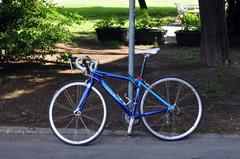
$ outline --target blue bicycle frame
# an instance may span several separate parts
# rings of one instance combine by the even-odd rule
[[[115,100],[121,107],[130,117],[139,118],[143,116],[151,115],[163,112],[166,112],[174,109],[174,106],[173,106],[166,101],[160,96],[153,92],[150,87],[149,87],[144,83],[142,79],[133,79],[132,77],[113,74],[96,70],[94,70],[91,77],[86,81],[87,85],[87,87],[84,91],[78,106],[78,110],[82,111],[84,106],[87,101],[88,97],[91,92],[91,88],[96,80]],[[129,81],[133,82],[136,87],[137,87],[136,94],[132,107],[132,110],[129,109],[122,100],[110,87],[102,78],[103,77],[107,77],[112,78]],[[148,112],[142,113],[144,114],[137,113],[136,109],[139,102],[142,88],[144,88],[148,91],[166,107],[166,109],[159,109],[154,111]]]

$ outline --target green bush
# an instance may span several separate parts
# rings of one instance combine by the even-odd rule
[[[162,22],[164,22],[160,19],[156,19],[151,17],[148,13],[146,9],[143,9],[136,18],[136,29],[150,29],[155,28],[160,29],[162,25]]]
[[[124,18],[121,18],[112,17],[104,19],[103,19],[97,22],[94,26],[94,28],[103,29],[118,28],[120,28],[124,26],[126,21]]]
[[[53,53],[56,42],[57,43],[64,42],[62,43],[71,42],[70,37],[70,31],[66,28],[74,22],[79,23],[82,19],[82,17],[76,14],[59,14],[59,9],[53,4],[44,0],[9,0],[4,3],[0,5],[0,61],[3,62],[19,60],[30,60],[38,58],[40,59],[44,59],[46,54]]]
[[[201,24],[199,16],[192,13],[185,13],[183,17],[180,18],[181,22],[182,30],[188,31],[191,30],[196,31],[200,31],[201,27]]]

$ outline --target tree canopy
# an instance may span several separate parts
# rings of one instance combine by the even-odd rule
[[[55,5],[48,2],[44,0],[4,0],[0,7],[0,50],[5,50],[0,52],[0,61],[3,62],[15,60],[30,59],[37,58],[44,59],[45,55],[52,52],[56,43],[63,42],[70,42],[70,33],[66,26],[70,25],[73,21],[80,21],[82,17],[76,14],[72,15],[65,14],[65,15],[59,13],[58,9]],[[38,52],[38,56],[36,56],[36,52]]]

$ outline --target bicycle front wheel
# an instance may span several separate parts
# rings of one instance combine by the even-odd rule
[[[202,104],[200,96],[196,89],[188,82],[182,79],[175,77],[167,77],[169,78],[164,78],[157,81],[153,83],[150,87],[150,89],[160,96],[169,103],[174,106],[174,110],[168,111],[166,107],[148,91],[144,93],[142,98],[140,108],[140,112],[143,113],[154,111],[161,109],[165,110],[166,112],[146,116],[142,118],[144,125],[149,132],[155,136],[162,139],[167,140],[178,140],[183,138],[187,136],[193,132],[196,128],[200,121],[202,114]]]
[[[91,88],[91,92],[88,97],[86,103],[83,108],[82,112],[76,112],[77,107],[84,91],[87,87],[87,83],[78,82],[74,82],[64,86],[59,90],[55,94],[51,102],[49,110],[49,117],[50,125],[55,135],[64,142],[68,144],[75,145],[84,145],[89,143],[93,141],[99,137],[102,133],[104,129],[106,121],[107,113],[106,105],[103,97],[99,91],[94,87]]]

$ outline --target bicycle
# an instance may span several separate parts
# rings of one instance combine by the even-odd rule
[[[70,66],[79,69],[88,79],[84,82],[73,82],[64,86],[56,92],[50,104],[49,113],[49,117],[50,125],[54,133],[59,139],[68,144],[75,145],[85,145],[91,143],[101,135],[106,125],[107,113],[107,109],[103,95],[94,87],[94,83],[98,82],[106,91],[120,106],[125,113],[129,120],[127,134],[132,135],[132,129],[135,120],[141,119],[145,127],[150,133],[158,138],[170,141],[184,138],[191,134],[197,127],[200,121],[202,114],[202,104],[200,96],[198,92],[189,82],[178,77],[167,77],[159,79],[151,84],[149,84],[143,80],[144,71],[147,58],[157,53],[160,49],[152,49],[138,53],[144,56],[140,77],[134,78],[129,75],[125,76],[99,71],[98,68],[99,61],[88,57],[74,57],[70,59]],[[132,101],[130,99],[126,102],[117,94],[113,91],[109,85],[104,81],[103,77],[113,78],[126,81],[129,81],[134,85],[136,94],[134,100]],[[127,107],[131,103],[131,110]]]

